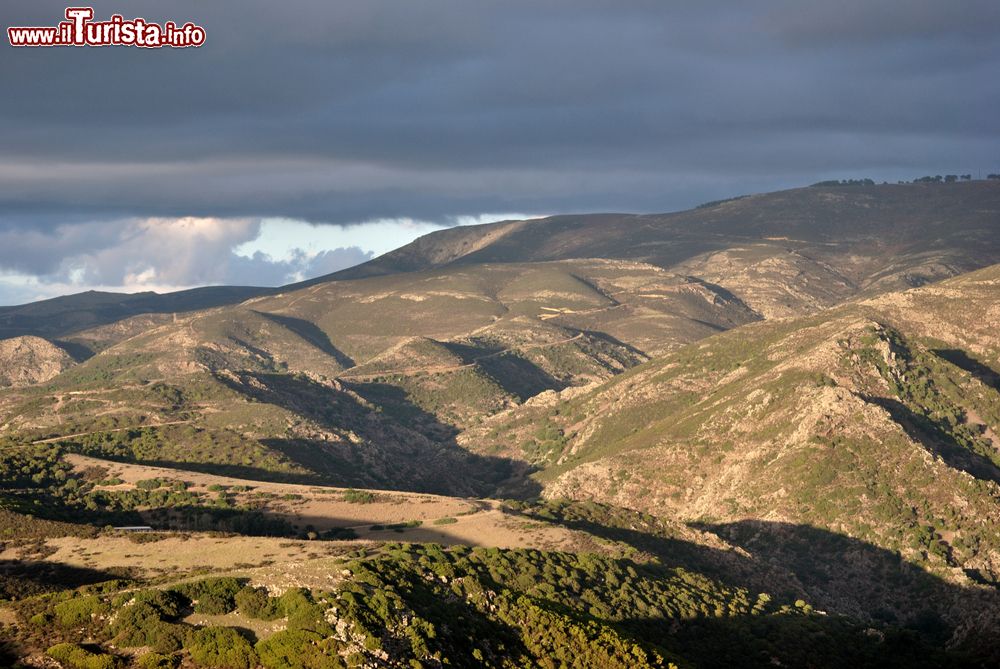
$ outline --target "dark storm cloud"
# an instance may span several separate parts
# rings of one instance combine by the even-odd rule
[[[204,48],[173,51],[117,48],[16,50],[5,46],[0,71],[0,228],[61,225],[78,216],[89,220],[147,216],[288,217],[333,223],[354,223],[386,216],[411,216],[433,220],[488,211],[667,210],[734,193],[793,185],[831,176],[915,176],[926,172],[996,170],[1000,155],[995,111],[1000,107],[1000,12],[993,1],[882,0],[665,3],[580,0],[326,1],[318,2],[95,2],[96,15],[197,21],[209,32]],[[3,24],[51,25],[59,19],[65,3],[36,1],[2,4]]]

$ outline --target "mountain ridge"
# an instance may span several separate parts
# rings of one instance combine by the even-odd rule
[[[0,338],[28,334],[57,338],[145,313],[172,313],[237,304],[248,299],[292,292],[332,282],[474,264],[597,258],[637,261],[682,271],[688,266],[701,269],[711,254],[720,252],[731,259],[736,241],[744,243],[743,254],[760,256],[757,263],[768,261],[786,272],[827,273],[827,278],[843,285],[836,299],[863,289],[889,290],[943,278],[1000,260],[995,224],[1000,211],[1000,186],[992,181],[958,183],[854,186],[815,186],[742,197],[670,214],[586,214],[490,223],[439,230],[356,267],[276,288],[213,286],[160,295],[89,292],[0,309]],[[852,259],[848,242],[869,253]],[[775,314],[799,307],[772,305],[765,307]],[[702,279],[720,279],[718,272]]]

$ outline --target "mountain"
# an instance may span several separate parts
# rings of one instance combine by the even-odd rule
[[[53,338],[115,322],[138,314],[166,314],[191,311],[240,302],[255,296],[270,293],[272,289],[247,287],[213,286],[162,294],[151,292],[126,294],[92,291],[49,299],[18,306],[0,307],[0,338],[33,335]]]
[[[279,289],[240,287],[207,287],[161,295],[146,292],[132,295],[90,292],[13,307],[0,307],[0,338],[32,334],[52,339],[137,315],[177,313],[234,304],[257,296],[291,292],[336,281],[461,266],[586,259],[631,260],[724,286],[762,315],[787,315],[826,306],[858,293],[909,287],[998,262],[998,240],[995,233],[1000,203],[1000,188],[994,180],[944,184],[817,186],[731,199],[672,214],[644,215],[622,214],[575,215],[457,227],[432,233],[362,265]]]
[[[1000,208],[1000,190],[995,182],[983,181],[944,185],[927,184],[820,186],[736,198],[673,214],[561,216],[524,221],[511,221],[439,231],[366,263],[333,275],[337,278],[352,278],[448,266],[593,258],[634,260],[723,285],[760,313],[776,316],[829,305],[855,294],[910,287],[996,262],[1000,239],[996,233]]]
[[[74,434],[80,448],[127,456],[288,478],[464,494],[487,494],[564,441],[551,433],[535,440],[531,458],[509,447],[501,460],[481,451],[473,459],[458,438],[493,415],[571,389],[605,381],[645,361],[723,331],[790,314],[805,314],[895,287],[921,283],[1000,260],[1000,185],[975,182],[931,185],[815,187],[725,201],[678,214],[655,216],[572,216],[459,228],[435,233],[364,266],[305,284],[262,292],[239,303],[176,313],[144,313],[64,335],[55,342],[83,362],[48,382],[0,395],[5,434],[36,440]],[[234,300],[255,290],[218,288],[164,296],[136,296],[108,313]],[[76,297],[20,307],[51,324],[84,317],[72,310]],[[143,430],[147,446],[134,446],[132,430]],[[226,449],[207,449],[209,443],[227,443]]]
[[[976,183],[893,186],[815,187],[736,199],[669,216],[578,216],[494,224],[437,232],[365,266],[306,284],[266,292],[236,304],[179,313],[147,313],[67,334],[56,342],[85,362],[47,384],[0,396],[7,433],[48,439],[68,434],[127,435],[126,429],[142,428],[173,445],[169,458],[200,465],[249,467],[348,484],[484,493],[506,475],[519,476],[521,465],[486,461],[475,476],[439,476],[450,458],[468,459],[455,440],[462,431],[541,394],[604,381],[642,362],[714,334],[761,320],[812,312],[845,301],[999,261],[1000,185]],[[252,289],[220,289],[153,298],[137,296],[131,304],[192,306],[200,300],[228,301]],[[20,308],[54,324],[69,317],[56,300]],[[232,445],[211,454],[199,445],[209,439]],[[388,463],[419,461],[420,474]]]
[[[17,642],[39,654],[43,639],[65,641],[47,653],[63,663],[116,666],[118,648],[153,647],[169,667],[225,646],[242,666],[320,666],[639,666],[996,666],[1000,650],[1000,272],[1000,183],[821,186],[734,199],[675,214],[566,216],[444,230],[351,270],[280,289],[221,289],[183,296],[67,298],[18,308],[23,328],[35,320],[39,333],[0,341],[0,367],[9,386],[0,392],[0,594],[18,601],[0,609],[0,621],[15,620]],[[102,527],[153,525],[149,539]],[[192,585],[194,568],[217,576]]]

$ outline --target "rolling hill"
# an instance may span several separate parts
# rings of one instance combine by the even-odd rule
[[[114,321],[62,335],[55,343],[82,362],[62,359],[63,375],[0,395],[5,435],[32,440],[78,435],[91,441],[107,440],[117,455],[217,467],[235,467],[261,475],[300,476],[333,483],[486,494],[508,477],[518,478],[564,439],[551,432],[534,441],[531,458],[508,448],[502,460],[473,458],[457,439],[495,414],[508,411],[539,396],[603,382],[643,362],[715,334],[764,320],[811,313],[844,302],[999,261],[1000,187],[992,182],[940,185],[814,187],[731,200],[672,215],[644,216],[596,215],[509,222],[437,232],[366,265],[300,285],[261,292],[239,303],[190,311],[199,301],[224,302],[247,296],[249,289],[208,289],[165,296],[133,296],[110,312],[88,313],[90,321]],[[20,308],[66,330],[82,319],[73,297]],[[128,446],[133,430],[143,430],[151,446],[138,450]],[[147,310],[175,308],[176,313],[146,313],[113,320],[140,305]]]

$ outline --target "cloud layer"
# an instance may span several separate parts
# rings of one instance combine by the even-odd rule
[[[16,303],[96,287],[132,292],[149,290],[164,291],[210,284],[249,285],[280,285],[336,271],[369,260],[373,254],[356,246],[306,251],[296,248],[277,258],[259,250],[246,254],[236,252],[241,246],[258,239],[262,223],[256,219],[229,219],[184,217],[132,219],[64,224],[47,229],[11,227],[0,232],[0,298],[3,303]]]

